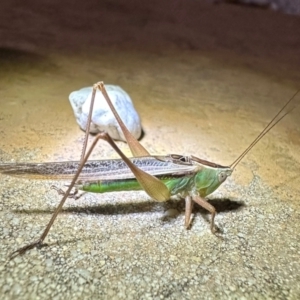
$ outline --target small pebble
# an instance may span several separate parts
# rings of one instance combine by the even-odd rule
[[[116,110],[129,131],[133,134],[134,137],[138,139],[141,134],[141,125],[139,116],[134,107],[131,98],[121,87],[113,85],[105,85],[108,94]],[[94,105],[90,130],[91,133],[107,132],[113,139],[126,141],[122,131],[106,101],[101,92],[97,90]],[[69,95],[69,100],[72,107],[77,122],[81,129],[86,130],[87,122],[90,106],[92,94],[92,87],[86,87],[73,92]]]

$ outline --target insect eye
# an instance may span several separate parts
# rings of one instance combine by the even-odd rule
[[[222,172],[221,171],[218,175],[218,179],[220,183],[224,182],[225,181],[227,177],[226,173]]]

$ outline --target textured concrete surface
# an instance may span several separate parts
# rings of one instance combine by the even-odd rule
[[[100,8],[92,1],[62,8],[54,1],[42,7],[33,1],[25,6],[3,7],[0,20],[0,56],[1,60],[0,103],[0,162],[23,161],[30,162],[79,159],[83,132],[79,130],[68,102],[68,95],[72,91],[100,80],[123,87],[131,96],[142,119],[144,134],[142,142],[153,154],[175,153],[190,154],[222,164],[230,164],[249,144],[277,111],[300,86],[299,52],[300,18],[263,11],[247,10],[233,6],[204,4],[190,1],[165,2],[164,7],[153,1],[146,6],[130,1],[118,7],[117,1],[110,1]],[[126,299],[225,299],[298,299],[300,295],[299,210],[300,125],[298,108],[268,134],[237,168],[226,184],[209,198],[218,211],[216,222],[223,231],[223,238],[216,238],[209,230],[209,214],[197,207],[191,230],[184,230],[184,203],[177,199],[158,204],[142,193],[85,194],[78,200],[68,201],[46,240],[48,247],[31,251],[11,261],[6,261],[10,252],[39,236],[61,198],[50,188],[51,184],[63,186],[64,182],[32,181],[0,175],[0,273],[0,290],[2,299]],[[117,157],[107,145],[100,145],[92,158]],[[118,143],[125,151],[127,145]]]

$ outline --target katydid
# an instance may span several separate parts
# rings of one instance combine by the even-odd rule
[[[9,257],[12,258],[42,244],[67,198],[71,196],[72,188],[95,193],[102,193],[115,191],[144,190],[151,198],[161,202],[169,200],[171,196],[178,195],[185,199],[185,228],[190,227],[193,203],[196,203],[211,213],[210,229],[214,234],[217,230],[214,221],[216,214],[215,208],[206,201],[205,197],[215,191],[232,173],[235,168],[249,151],[253,148],[264,135],[269,131],[284,117],[295,108],[291,104],[297,93],[286,103],[258,136],[230,166],[222,166],[196,157],[173,154],[162,156],[151,155],[131,134],[127,129],[112,104],[107,93],[103,82],[99,82],[94,85],[88,123],[86,130],[85,139],[80,161],[40,163],[20,163],[0,164],[0,173],[27,178],[63,180],[72,179],[60,203],[55,210],[51,219],[40,237],[35,241],[13,252]],[[97,88],[101,91],[115,116],[125,136],[133,157],[127,158],[106,132],[97,135],[87,152],[87,145],[89,128],[95,95]],[[107,141],[121,158],[117,159],[87,161],[99,139]]]

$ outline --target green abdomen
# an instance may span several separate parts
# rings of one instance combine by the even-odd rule
[[[78,186],[78,189],[89,192],[98,193],[114,192],[119,191],[127,191],[138,190],[142,190],[141,186],[140,185],[137,181],[136,179],[126,179],[121,181],[122,180],[110,181],[112,180],[106,181],[100,181],[82,184],[83,185]]]
[[[106,180],[100,181],[86,182],[81,184],[77,184],[76,187],[80,190],[96,193],[101,193],[123,191],[131,191],[142,190],[142,188],[136,179],[132,178],[133,179],[113,180]],[[188,188],[191,182],[191,177],[187,176],[170,177],[162,176],[155,176],[158,178],[166,185],[172,195],[175,195]]]

